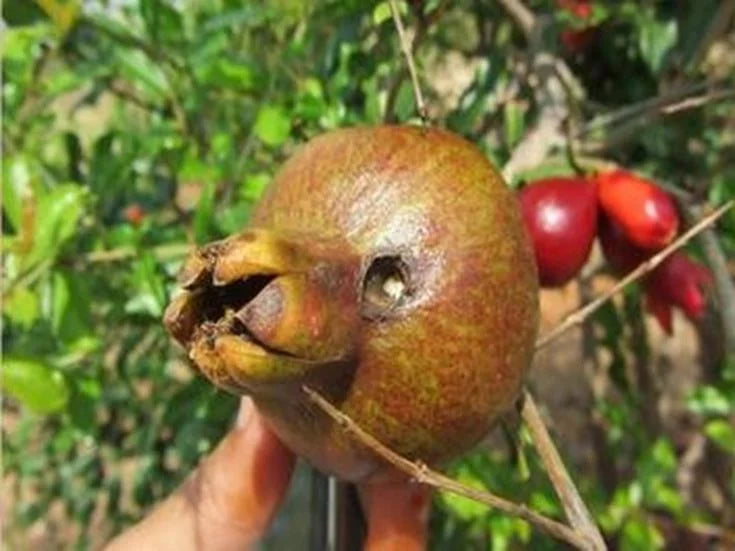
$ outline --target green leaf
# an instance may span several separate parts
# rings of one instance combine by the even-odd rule
[[[537,166],[524,171],[517,175],[513,182],[511,183],[511,187],[516,188],[523,181],[530,182],[535,180],[549,177],[570,175],[574,174],[574,170],[570,164],[568,159],[565,157],[550,157],[541,164]]]
[[[705,385],[695,389],[687,401],[687,408],[693,413],[701,415],[727,415],[735,407],[735,403],[729,399],[719,388],[709,385]]]
[[[166,97],[168,93],[168,84],[165,75],[162,70],[140,51],[120,48],[114,50],[116,60],[120,68],[120,76],[138,84],[150,95],[160,99]]]
[[[92,333],[89,317],[89,306],[93,300],[88,288],[79,277],[70,272],[62,271],[54,271],[52,279],[52,296],[51,325],[54,332],[62,342],[72,346],[77,342]]]
[[[125,305],[126,313],[150,315],[155,318],[160,318],[167,302],[167,296],[163,279],[164,275],[159,268],[154,257],[149,253],[143,253],[140,258],[135,264],[132,280],[135,294]]]
[[[640,29],[639,40],[639,48],[644,59],[654,74],[658,74],[662,68],[665,57],[668,52],[676,44],[678,32],[677,23],[673,20],[665,21],[660,21],[653,19],[643,21]]]
[[[63,184],[55,187],[40,198],[35,219],[35,232],[32,250],[27,261],[30,264],[55,257],[63,244],[73,236],[78,229],[79,221],[84,212],[86,193],[85,189],[75,184]]]
[[[396,99],[394,110],[396,116],[399,121],[405,121],[411,118],[415,112],[415,100],[412,85],[408,80],[404,80],[399,89]]]
[[[732,423],[722,419],[715,419],[707,423],[704,428],[704,434],[720,447],[731,454],[735,454],[735,428]]]
[[[442,500],[451,513],[461,519],[467,521],[478,519],[487,516],[490,510],[487,506],[465,497],[449,493],[442,494]],[[471,469],[464,465],[461,465],[454,478],[458,481],[468,486],[481,490],[486,490],[485,484],[471,472]]]
[[[258,138],[266,144],[275,147],[282,145],[289,136],[291,129],[291,122],[286,112],[282,107],[275,105],[264,105],[258,112],[254,126],[254,131]]]
[[[27,288],[19,286],[13,289],[11,293],[4,299],[2,308],[5,315],[14,323],[25,329],[29,329],[39,317],[39,300],[36,294]]]
[[[39,413],[51,413],[62,409],[67,403],[69,396],[69,391],[65,380],[61,373],[51,368],[41,360],[16,357],[5,357],[3,361],[2,378],[0,379],[3,388],[27,407]]]
[[[653,524],[654,523],[634,518],[627,521],[623,527],[620,543],[620,547],[621,551],[651,551],[663,548],[665,542],[663,537]]]
[[[252,202],[247,200],[245,201],[235,201],[218,213],[217,220],[217,226],[221,234],[228,235],[241,231],[246,225],[251,213],[252,207]]]
[[[203,183],[201,192],[195,213],[193,224],[195,237],[198,243],[202,243],[211,239],[211,233],[210,231],[213,226],[214,207],[215,197],[215,182],[211,179],[206,179]]]
[[[524,130],[524,110],[519,103],[510,101],[506,104],[503,111],[505,138],[507,147],[512,148],[522,137]]]
[[[391,18],[391,11],[389,3],[390,2],[384,1],[377,4],[373,10],[372,14],[373,24],[377,26],[378,25]]]
[[[241,186],[241,192],[240,194],[242,198],[251,201],[257,201],[261,196],[263,192],[271,180],[270,174],[262,172],[260,173],[248,175],[244,180]]]
[[[22,222],[23,210],[23,206],[33,199],[33,191],[31,183],[31,169],[29,165],[22,156],[15,156],[3,162],[2,207],[7,220],[16,232],[20,230],[20,226]]]
[[[252,68],[247,65],[234,62],[226,58],[220,57],[211,61],[202,72],[203,79],[209,83],[224,88],[246,91],[252,90],[255,86],[255,76]]]
[[[139,5],[141,14],[145,22],[149,34],[156,42],[164,40],[175,41],[179,41],[183,38],[184,30],[181,14],[171,5],[163,0],[140,0]]]

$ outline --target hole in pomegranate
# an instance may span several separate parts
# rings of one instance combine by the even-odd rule
[[[362,297],[363,303],[363,314],[369,318],[381,317],[401,304],[408,293],[408,268],[403,260],[397,256],[382,256],[374,259],[368,268],[364,277]]]

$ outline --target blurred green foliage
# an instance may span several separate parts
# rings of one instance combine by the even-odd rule
[[[237,401],[193,375],[162,329],[160,317],[173,289],[175,273],[189,247],[238,231],[282,160],[302,141],[333,127],[414,119],[415,106],[386,2],[311,0],[176,2],[164,0],[43,0],[4,3],[3,60],[3,438],[4,483],[13,498],[5,519],[8,539],[21,549],[25,527],[42,523],[49,546],[86,548],[122,529],[174,488],[224,433]],[[495,1],[401,2],[407,24],[420,28],[422,42],[417,54],[433,115],[440,123],[472,139],[501,165],[540,114],[532,85],[521,67],[530,47],[519,29]],[[709,81],[733,87],[733,59],[707,65],[700,52],[720,3],[593,1],[594,39],[578,52],[567,51],[557,42],[560,30],[585,25],[550,2],[528,1],[530,8],[552,18],[542,43],[565,58],[586,94],[578,109],[586,121],[650,99],[674,86]],[[606,487],[594,472],[579,472],[582,487],[609,540],[622,550],[662,549],[666,541],[659,516],[686,527],[697,520],[718,524],[717,512],[685,501],[677,490],[675,475],[682,451],[669,434],[653,434],[642,421],[641,392],[625,378],[626,351],[641,347],[630,334],[641,307],[634,295],[632,308],[606,307],[595,318],[597,345],[610,351],[615,398],[595,406],[607,428],[605,448],[618,472],[613,487]],[[735,196],[735,132],[732,102],[715,102],[640,126],[629,118],[594,133],[595,139],[615,141],[605,156],[718,204]],[[437,549],[552,549],[558,545],[521,522],[460,498],[441,496],[432,517],[432,546]],[[524,433],[507,451],[483,449],[452,465],[449,471],[460,480],[523,501],[549,515],[562,514]],[[735,364],[724,362],[690,398],[691,423],[726,454],[735,455]],[[729,255],[735,250],[735,215],[720,225],[720,242]],[[535,174],[566,170],[565,161],[550,159]]]

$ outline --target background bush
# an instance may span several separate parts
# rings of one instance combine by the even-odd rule
[[[51,548],[87,548],[137,520],[150,505],[171,491],[228,428],[237,401],[194,376],[161,327],[161,318],[183,256],[190,247],[235,232],[246,223],[252,205],[292,148],[314,135],[341,126],[413,119],[415,106],[387,3],[352,0],[189,1],[144,0],[4,2],[3,99],[3,486],[5,537],[12,548],[23,549],[33,540]],[[640,332],[641,300],[635,287],[619,302],[604,309],[591,321],[596,346],[608,350],[610,381],[615,391],[586,413],[604,419],[606,439],[591,452],[609,455],[616,475],[604,483],[596,471],[581,468],[575,473],[611,544],[621,549],[656,549],[695,537],[722,539],[734,529],[735,371],[717,331],[717,303],[704,326],[718,343],[691,396],[685,425],[652,428],[646,421],[647,391],[627,375],[632,362],[649,353],[647,334]],[[565,59],[584,93],[572,110],[583,123],[677,90],[733,87],[735,40],[726,1],[595,1],[587,23],[547,1],[526,3],[548,23],[539,44]],[[417,56],[433,119],[472,139],[501,167],[540,113],[533,76],[526,69],[530,47],[522,32],[497,2],[428,0],[401,3],[404,19],[420,36]],[[716,205],[735,196],[735,118],[732,99],[720,98],[666,117],[654,109],[599,127],[584,144],[587,154],[618,162]],[[438,496],[431,527],[434,548],[554,548],[558,545],[526,525],[463,499]],[[561,512],[522,431],[516,445],[481,449],[451,466],[450,472],[464,482],[487,487],[553,515]],[[720,504],[687,498],[678,489],[676,478],[688,440],[703,436],[717,466]],[[560,31],[595,24],[592,41],[575,54],[559,44]],[[735,251],[735,215],[729,214],[716,234],[727,255]],[[534,169],[533,175],[569,170],[562,153]],[[276,524],[283,534],[295,530],[294,515]]]

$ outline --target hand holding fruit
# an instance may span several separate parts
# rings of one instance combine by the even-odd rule
[[[267,532],[285,495],[296,458],[269,429],[265,420],[257,413],[251,399],[244,397],[235,425],[210,455],[205,458],[179,489],[161,503],[141,522],[121,534],[106,547],[106,551],[137,549],[153,549],[163,551],[218,551],[252,549]],[[423,486],[402,481],[368,485],[358,488],[367,524],[366,551],[394,548],[410,551],[424,549],[430,500],[429,490]]]

